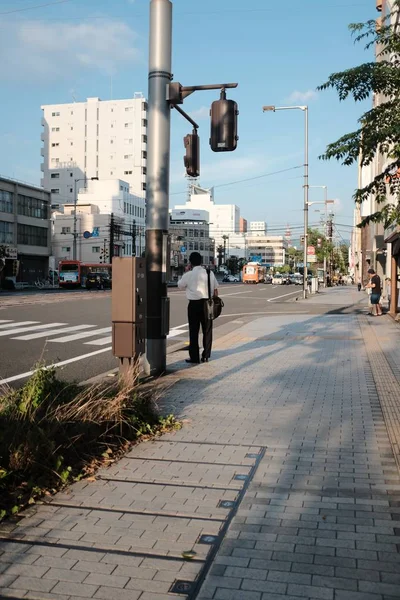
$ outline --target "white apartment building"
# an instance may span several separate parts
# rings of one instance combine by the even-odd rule
[[[251,222],[250,223],[249,230],[250,234],[259,235],[265,235],[267,232],[267,223],[264,221],[253,221]]]
[[[198,186],[193,185],[191,190],[190,199],[185,205],[179,205],[175,206],[176,210],[195,209],[204,210],[209,213],[209,223],[210,237],[214,239],[216,248],[223,243],[223,236],[228,236],[240,232],[240,211],[239,207],[233,204],[215,204],[213,189],[204,189]]]
[[[135,98],[104,101],[96,97],[89,98],[84,102],[41,106],[43,113],[42,122],[43,130],[41,137],[43,144],[41,151],[43,159],[41,167],[43,174],[41,185],[52,192],[52,200],[61,204],[73,202],[76,186],[94,177],[104,182],[108,180],[119,179],[128,182],[131,193],[144,198],[146,189],[147,103],[141,94],[135,94]]]

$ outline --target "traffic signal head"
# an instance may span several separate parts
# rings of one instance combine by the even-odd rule
[[[239,113],[237,103],[232,100],[227,100],[225,91],[223,89],[220,100],[212,102],[210,114],[211,116],[211,132],[210,143],[211,149],[215,152],[221,152],[232,151],[236,149],[238,140],[237,131],[237,116]]]
[[[185,166],[187,175],[191,177],[198,177],[200,173],[200,156],[199,137],[195,128],[192,133],[185,136],[184,139],[184,146],[186,150],[186,154],[184,157],[184,166]]]

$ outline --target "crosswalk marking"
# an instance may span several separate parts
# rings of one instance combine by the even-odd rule
[[[186,332],[182,330],[176,330],[172,329],[169,334],[168,337],[168,338],[172,338],[177,336],[185,334]]]
[[[112,329],[111,327],[107,327],[105,328],[93,330],[89,332],[85,332],[62,337],[51,340],[50,339],[51,342],[64,343],[73,341],[88,337],[89,336],[93,336],[98,334],[109,333],[110,333]]]
[[[108,344],[112,342],[112,336],[108,336],[108,337],[101,338],[97,340],[93,340],[88,342],[85,342],[85,346],[86,345],[100,346]]]
[[[13,329],[9,329],[5,331],[0,331],[0,336],[13,335],[26,332],[28,331],[39,330],[50,329],[51,327],[67,325],[66,323],[52,323],[48,324],[31,326]]]
[[[31,325],[36,324],[41,322],[35,321],[24,321],[22,322],[9,322],[6,324],[4,324],[0,325],[0,329],[2,330],[3,329],[17,327]]]
[[[24,336],[14,337],[12,339],[24,340],[26,341],[40,338],[52,335],[57,335],[61,333],[65,333],[95,327],[94,325],[80,325],[76,326],[67,327],[62,329],[54,329],[47,331],[25,335]]]
[[[9,323],[13,321],[11,320],[0,319],[0,323]]]

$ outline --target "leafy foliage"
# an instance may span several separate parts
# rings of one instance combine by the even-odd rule
[[[375,105],[358,119],[359,129],[344,135],[336,141],[328,145],[326,151],[320,158],[327,160],[335,158],[344,165],[350,165],[359,162],[360,166],[367,166],[376,158],[383,156],[381,172],[367,185],[356,190],[353,196],[356,202],[361,203],[372,195],[381,207],[373,214],[364,218],[361,225],[365,225],[369,222],[382,222],[386,225],[400,223],[400,42],[399,23],[400,9],[400,0],[395,0],[393,12],[383,17],[379,26],[374,19],[363,23],[356,23],[349,26],[356,42],[365,41],[367,50],[376,47],[376,62],[368,62],[341,72],[331,74],[327,81],[318,88],[320,90],[333,89],[337,91],[340,101],[352,96],[355,102],[366,100],[373,95]]]

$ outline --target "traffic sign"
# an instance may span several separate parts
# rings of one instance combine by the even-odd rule
[[[186,247],[184,246],[182,246],[180,250],[181,250],[182,253],[185,253],[186,251]]]
[[[91,236],[92,235],[91,232],[87,231],[86,230],[83,234],[83,236],[85,239],[89,239]]]
[[[307,255],[315,255],[315,247],[313,246],[308,246],[307,249]]]

